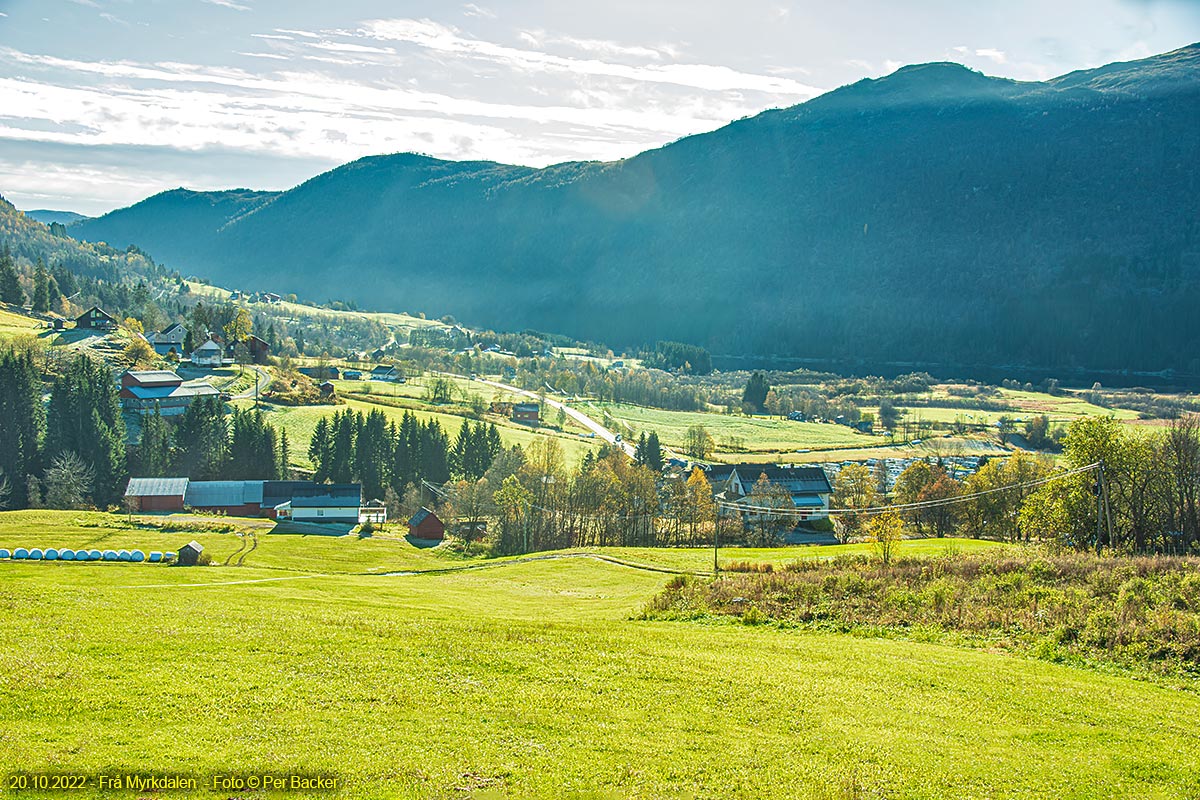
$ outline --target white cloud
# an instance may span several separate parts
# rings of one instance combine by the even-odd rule
[[[238,51],[237,54],[242,56],[267,59],[287,61],[290,60],[287,56],[279,55],[279,54],[255,52],[246,52]]]
[[[1005,52],[997,49],[989,48],[975,49],[975,55],[979,57],[987,58],[998,64],[1003,64],[1007,62],[1007,57]]]
[[[275,33],[285,34],[289,34],[306,38],[315,39],[322,38],[319,34],[307,31],[293,29],[275,28]]]
[[[204,2],[242,12],[251,10],[249,6],[239,3],[234,0],[202,0]]]
[[[790,79],[740,72],[724,66],[697,64],[656,64],[637,66],[611,63],[594,59],[581,59],[559,56],[536,50],[515,48],[459,35],[457,30],[428,19],[381,19],[366,22],[361,30],[362,35],[379,40],[404,42],[439,53],[459,55],[488,61],[523,71],[558,71],[578,75],[611,77],[643,82],[672,84],[711,91],[747,90],[779,95],[810,97],[820,93],[819,89]]]
[[[294,41],[294,36],[275,34],[269,34],[253,33],[255,34],[250,34],[252,38],[256,38],[272,40]]]
[[[497,18],[496,13],[486,8],[477,5],[473,3],[468,3],[463,6],[463,12],[465,16],[472,17],[483,17],[493,19]]]

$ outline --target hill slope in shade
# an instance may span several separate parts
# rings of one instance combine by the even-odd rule
[[[246,288],[291,291],[315,299],[346,298],[377,307],[418,308],[501,329],[533,327],[624,345],[669,338],[697,343],[723,354],[991,366],[1200,371],[1200,219],[1195,198],[1200,194],[1200,45],[1147,59],[1077,72],[1041,84],[991,78],[954,64],[926,64],[851,85],[791,108],[772,111],[615,163],[570,163],[539,170],[484,162],[450,162],[408,154],[363,158],[282,193],[172,191],[71,228],[73,235],[121,246],[135,242],[175,268]]]
[[[66,225],[85,220],[90,219],[88,216],[70,211],[42,209],[23,211],[23,213],[28,217],[38,222],[48,225],[55,222]]]

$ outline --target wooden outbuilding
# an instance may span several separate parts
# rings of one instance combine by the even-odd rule
[[[193,566],[197,565],[204,548],[201,544],[193,540],[178,550],[177,563],[181,566]]]
[[[410,536],[419,539],[437,541],[443,540],[445,535],[445,525],[436,514],[423,506],[419,511],[410,518],[408,522]]]

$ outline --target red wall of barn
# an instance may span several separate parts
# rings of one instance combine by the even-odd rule
[[[247,517],[259,517],[261,514],[261,507],[257,504],[245,504],[237,506],[215,506],[211,507],[197,506],[192,507],[198,511],[214,513],[215,512],[223,513],[228,516]]]
[[[139,510],[146,512],[175,511],[182,511],[184,507],[184,497],[180,495],[178,496],[146,496],[138,498]]]
[[[444,538],[444,526],[439,519],[437,520],[432,517],[426,517],[420,524],[410,529],[410,534],[416,538],[431,540],[440,540]]]

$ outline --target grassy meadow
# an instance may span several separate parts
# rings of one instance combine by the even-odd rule
[[[0,773],[114,770],[185,772],[331,772],[343,777],[346,798],[587,797],[619,798],[1102,797],[1186,797],[1200,794],[1200,695],[1145,681],[1003,653],[918,642],[743,625],[731,621],[675,622],[638,619],[671,576],[587,558],[512,560],[478,568],[438,548],[421,550],[404,541],[269,534],[270,523],[178,517],[136,518],[71,512],[0,513],[0,546],[89,543],[171,549],[194,537],[215,553],[238,548],[237,531],[254,530],[260,543],[242,567],[176,568],[150,565],[0,562]],[[755,559],[793,558],[804,550],[784,549],[740,554]],[[380,567],[414,570],[450,566],[450,571],[394,575],[371,574]],[[88,790],[72,797],[134,797]]]
[[[886,443],[885,439],[857,432],[843,425],[789,421],[776,417],[731,415],[697,412],[669,411],[625,404],[580,405],[580,410],[611,428],[614,420],[634,433],[656,431],[665,446],[681,449],[685,446],[687,430],[696,424],[705,427],[716,443],[716,458],[732,454],[736,459],[745,454],[780,454],[793,453],[798,450],[860,447]]]

